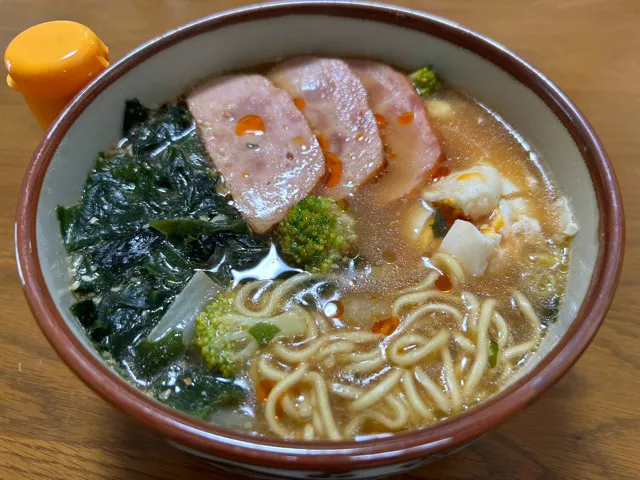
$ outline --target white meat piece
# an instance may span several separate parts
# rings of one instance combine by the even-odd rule
[[[506,200],[502,198],[499,202],[498,211],[500,215],[501,224],[497,223],[495,226],[495,230],[499,232],[503,232],[507,230],[512,222],[513,213],[510,203]]]
[[[558,231],[563,235],[569,237],[575,236],[578,233],[579,229],[568,201],[566,197],[562,197],[552,204],[554,213],[556,214],[556,220],[558,227]]]
[[[502,196],[506,197],[514,195],[520,193],[519,189],[514,183],[509,180],[503,177],[502,182]]]
[[[511,210],[513,215],[517,218],[518,216],[526,214],[528,210],[528,205],[526,200],[521,197],[516,198],[504,200],[504,202],[508,204]],[[502,205],[503,200],[501,200]]]
[[[507,238],[518,238],[528,242],[536,240],[541,235],[541,227],[538,220],[530,216],[526,215],[528,208],[527,202],[523,197],[512,199],[502,199],[499,203],[499,211],[502,221],[502,226],[495,229]]]
[[[499,202],[498,209],[502,222],[502,226],[496,226],[496,230],[499,231],[506,232],[510,227],[521,215],[525,215],[528,209],[527,201],[521,197],[512,199],[501,199]]]
[[[513,222],[505,233],[508,237],[514,238],[519,237],[523,238],[525,242],[529,242],[533,241],[539,237],[541,233],[541,227],[539,221],[536,219],[522,214],[517,221]]]
[[[538,184],[538,180],[533,176],[532,175],[528,175],[526,178],[526,184],[529,189],[532,189],[537,188]]]
[[[472,223],[462,220],[456,220],[453,225],[445,236],[439,248],[439,251],[449,254],[456,258],[464,270],[471,275],[482,275],[486,269],[491,259],[497,252],[501,237],[499,234],[483,235]]]
[[[497,169],[488,165],[480,165],[469,169],[452,173],[429,187],[423,193],[423,198],[430,202],[434,202],[447,200],[462,210],[465,215],[473,220],[477,220],[487,216],[493,212],[497,206],[503,189],[502,179]]]

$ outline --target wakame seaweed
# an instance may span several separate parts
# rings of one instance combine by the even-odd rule
[[[243,399],[244,393],[243,389],[237,385],[227,380],[213,376],[205,367],[191,367],[183,369],[176,367],[170,367],[164,375],[158,376],[151,388],[157,398],[167,405],[197,418],[204,419],[212,412],[218,409],[236,405]]]
[[[135,352],[137,363],[137,369],[146,376],[151,376],[156,374],[176,360],[182,358],[186,352],[186,348],[183,341],[183,335],[181,331],[176,330],[168,333],[162,338],[156,341],[152,341],[145,339],[137,343],[135,347]]]
[[[556,323],[559,315],[561,298],[559,295],[554,295],[546,301],[541,312],[540,316],[542,323],[546,326]]]
[[[72,262],[73,283],[72,288],[79,300],[70,308],[96,345],[119,365],[126,364],[138,378],[156,377],[185,355],[181,337],[170,336],[155,345],[145,339],[196,270],[204,270],[223,283],[229,282],[231,269],[250,267],[268,252],[268,244],[252,236],[245,222],[238,213],[216,189],[219,176],[213,169],[189,111],[184,104],[164,105],[156,110],[149,110],[136,100],[126,102],[123,124],[123,138],[116,147],[99,155],[95,167],[88,175],[80,202],[68,207],[58,206],[57,213],[64,242]],[[185,390],[200,395],[200,389],[237,394],[230,386],[218,387],[211,382]],[[173,396],[172,402],[183,402]],[[166,353],[169,358],[157,359]]]
[[[434,213],[434,218],[433,222],[431,226],[432,231],[435,238],[443,238],[449,230],[450,226],[447,222],[445,218],[440,210],[436,209]]]

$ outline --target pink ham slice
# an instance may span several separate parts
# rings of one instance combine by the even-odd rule
[[[317,135],[325,137],[328,142],[327,146],[321,144],[327,151],[337,156],[342,164],[342,172],[336,185],[330,187],[329,183],[319,186],[317,194],[343,199],[373,177],[382,169],[385,163],[382,143],[373,113],[369,107],[366,91],[362,83],[346,62],[336,59],[309,57],[303,57],[284,62],[276,67],[267,75],[274,84],[290,93],[296,100],[311,127]]]
[[[408,194],[426,182],[442,152],[439,142],[430,124],[423,102],[408,79],[402,74],[382,63],[365,60],[355,60],[348,63],[358,75],[368,92],[369,104],[379,120],[381,132],[388,163],[386,172],[374,187],[375,196],[384,203],[392,202]]]
[[[306,197],[324,176],[325,168],[324,156],[317,140],[301,112],[297,109],[291,96],[260,75],[232,75],[217,78],[204,84],[192,92],[187,100],[211,159],[222,175],[238,209],[255,232],[264,233],[281,220],[290,207]],[[238,129],[239,125],[246,125],[247,116],[254,121],[248,121],[249,129]],[[254,126],[260,123],[264,123],[264,132]]]

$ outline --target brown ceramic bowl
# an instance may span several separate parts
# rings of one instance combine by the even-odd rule
[[[91,389],[150,429],[183,449],[208,458],[227,468],[269,476],[363,478],[385,475],[409,469],[454,451],[493,428],[534,401],[572,366],[593,338],[611,302],[618,279],[623,255],[624,223],[620,194],[611,165],[591,126],[568,98],[540,72],[495,42],[451,22],[422,13],[381,5],[326,1],[322,2],[294,2],[250,7],[212,16],[176,29],[136,49],[99,76],[72,101],[44,137],[27,170],[18,205],[16,235],[18,263],[27,299],[43,332],[63,360]],[[561,189],[572,201],[581,230],[575,240],[568,289],[558,323],[552,327],[536,355],[504,390],[466,412],[421,429],[382,439],[336,442],[303,442],[258,438],[201,422],[161,405],[129,385],[103,363],[68,310],[72,301],[66,257],[54,213],[55,205],[72,203],[79,197],[83,182],[98,153],[118,139],[124,99],[136,97],[148,104],[158,103],[204,77],[218,72],[302,53],[348,56],[371,56],[408,70],[432,62],[450,82],[462,87],[501,114],[520,133],[546,163]]]

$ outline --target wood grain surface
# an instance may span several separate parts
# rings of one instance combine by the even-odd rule
[[[640,479],[640,277],[633,277],[640,269],[640,0],[409,0],[393,2],[446,17],[498,40],[542,70],[572,98],[595,126],[613,161],[623,192],[627,218],[627,245],[625,266],[615,302],[595,341],[569,374],[531,408],[455,455],[401,478],[412,479]],[[37,327],[23,297],[15,266],[13,231],[15,205],[24,170],[42,132],[18,95],[3,84],[0,88],[0,479],[123,479],[230,479],[203,460],[178,451],[144,430],[96,396],[75,377],[53,352]],[[91,27],[110,47],[114,60],[144,41],[181,24],[221,10],[251,3],[237,0],[0,0],[0,46],[4,49],[14,35],[33,24],[54,19],[76,20]]]

